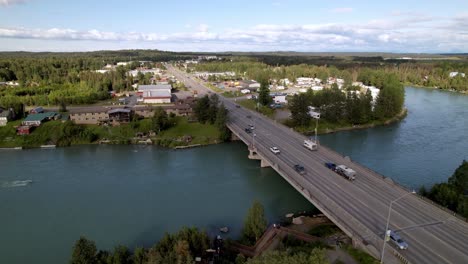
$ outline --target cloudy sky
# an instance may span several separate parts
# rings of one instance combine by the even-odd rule
[[[82,0],[78,1],[58,0],[0,0],[0,51],[82,51],[112,49],[156,49],[178,51],[305,51],[325,52],[365,51],[434,53],[447,52],[468,52],[468,0],[393,0],[389,1],[337,0],[233,0],[229,1],[187,0],[146,1],[142,0]]]

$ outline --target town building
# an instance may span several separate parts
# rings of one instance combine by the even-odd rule
[[[131,121],[132,115],[132,110],[130,109],[121,108],[117,108],[108,111],[109,121],[113,123],[111,124],[118,125],[124,123],[128,123]]]
[[[171,101],[172,93],[171,95],[172,86],[168,84],[158,84],[156,85],[139,85],[138,88],[139,102],[142,102],[146,104],[158,104],[171,103]]]
[[[30,114],[22,121],[22,125],[25,126],[34,126],[38,127],[39,126],[44,122],[55,119],[60,118],[60,114],[53,112],[44,112],[46,113]]]
[[[75,109],[70,110],[70,120],[77,124],[100,124],[105,123],[109,121],[109,118],[108,109],[103,107],[85,107],[87,108]]]

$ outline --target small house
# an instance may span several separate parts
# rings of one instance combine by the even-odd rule
[[[38,127],[39,126],[44,122],[54,119],[59,116],[57,113],[53,112],[47,112],[45,113],[31,114],[26,117],[22,122],[22,125],[25,126],[34,126]]]

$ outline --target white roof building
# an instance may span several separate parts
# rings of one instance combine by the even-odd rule
[[[171,85],[165,84],[159,84],[155,85],[139,85],[138,88],[138,92],[142,98],[143,99],[138,101],[143,101],[143,103],[154,104],[166,103],[170,103],[171,101],[171,92],[172,88]]]

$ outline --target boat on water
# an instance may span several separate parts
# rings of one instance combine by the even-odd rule
[[[41,145],[40,147],[44,149],[56,148],[56,145]]]
[[[219,230],[224,233],[228,233],[229,232],[229,228],[227,227],[221,227]]]

